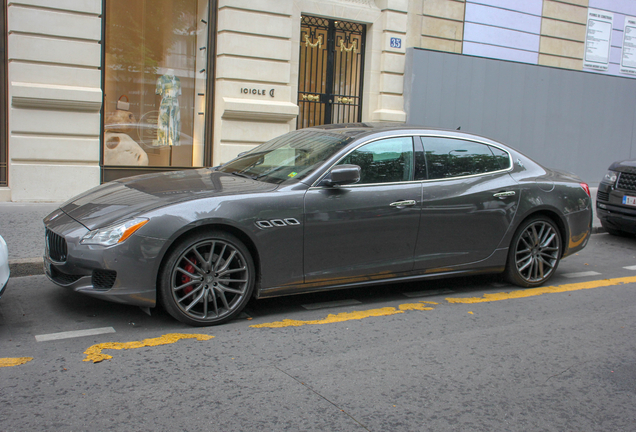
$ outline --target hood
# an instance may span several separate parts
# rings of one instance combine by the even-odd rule
[[[144,212],[175,203],[218,196],[265,192],[275,190],[278,186],[208,169],[198,169],[157,173],[126,178],[104,184],[75,197],[60,207],[68,215],[88,228],[93,229],[105,226],[120,220],[135,216]]]
[[[626,160],[622,161],[614,162],[609,168],[610,170],[629,173],[636,174],[636,160]]]

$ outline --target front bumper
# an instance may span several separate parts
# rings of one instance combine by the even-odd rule
[[[596,204],[597,215],[603,225],[608,228],[629,233],[636,234],[636,207],[622,205],[624,195],[632,196],[636,196],[636,191],[628,191],[624,192],[616,189],[609,185],[601,183],[598,190]]]
[[[165,240],[134,235],[121,244],[107,247],[80,244],[81,238],[88,232],[87,228],[63,213],[59,213],[53,220],[45,220],[47,235],[52,238],[57,235],[57,245],[65,244],[65,255],[54,252],[52,257],[50,245],[54,242],[47,237],[44,264],[45,273],[52,282],[78,292],[109,301],[145,307],[154,307],[156,303],[156,287],[160,253],[164,244]]]

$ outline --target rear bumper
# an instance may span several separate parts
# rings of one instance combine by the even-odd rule
[[[587,209],[588,210],[571,213],[566,216],[567,222],[570,232],[563,258],[577,252],[584,248],[587,244],[590,238],[592,230],[593,213],[591,207]]]

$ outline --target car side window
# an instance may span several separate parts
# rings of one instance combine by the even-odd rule
[[[492,146],[488,146],[493,153],[495,157],[499,164],[500,169],[509,169],[511,166],[511,160],[507,152],[504,151],[498,148]]]
[[[436,137],[421,137],[425,152],[428,175],[428,179],[437,179],[457,177],[479,174],[510,168],[509,157],[507,153],[497,148],[488,145],[459,139]]]
[[[413,165],[413,142],[412,137],[400,137],[380,140],[364,145],[355,150],[346,156],[339,164],[351,164],[360,166],[361,170],[361,178],[358,184],[386,183],[408,181],[412,179]]]

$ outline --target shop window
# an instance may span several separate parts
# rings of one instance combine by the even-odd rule
[[[149,169],[204,166],[204,134],[206,99],[209,22],[209,0],[106,0],[105,26],[103,166],[105,171],[119,169],[128,174]],[[113,175],[104,175],[105,180],[113,179]]]

